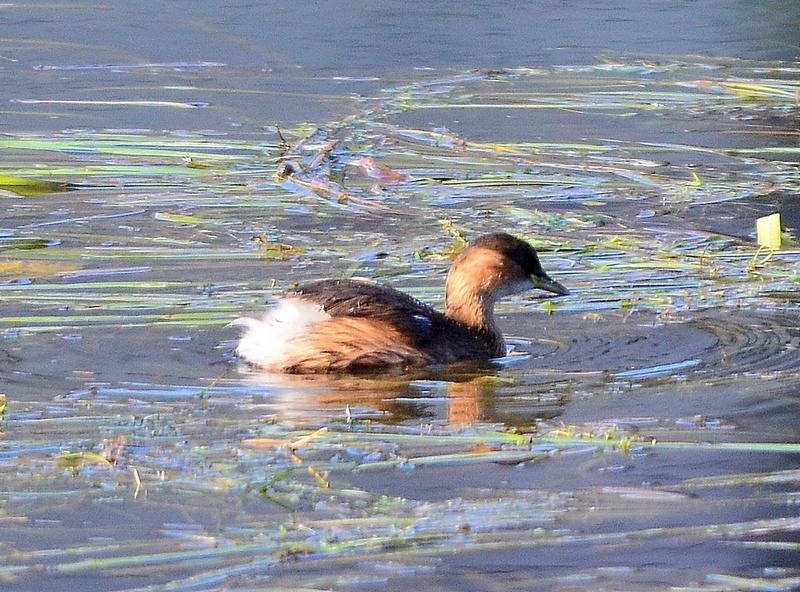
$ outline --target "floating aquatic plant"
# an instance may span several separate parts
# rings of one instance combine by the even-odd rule
[[[0,397],[4,542],[30,535],[30,525],[49,527],[37,550],[7,542],[0,579],[12,583],[52,575],[127,576],[158,567],[159,581],[148,579],[143,590],[233,588],[320,588],[338,587],[301,571],[324,562],[368,583],[388,568],[425,571],[439,558],[463,551],[575,550],[600,543],[667,553],[685,543],[797,550],[788,540],[800,526],[786,511],[795,505],[796,470],[730,471],[631,486],[626,471],[659,459],[667,468],[712,454],[718,467],[740,456],[798,455],[798,444],[782,433],[736,427],[736,416],[716,420],[702,410],[665,417],[602,418],[564,424],[557,418],[566,399],[653,397],[681,403],[697,394],[685,385],[710,389],[731,384],[759,395],[760,409],[796,406],[789,395],[763,395],[769,385],[795,384],[797,336],[790,323],[762,315],[759,309],[795,315],[798,252],[791,243],[765,252],[749,239],[756,216],[737,237],[712,229],[703,220],[731,216],[731,207],[778,192],[797,194],[797,168],[783,159],[798,148],[771,145],[741,121],[761,121],[769,134],[789,133],[797,105],[797,71],[733,60],[717,71],[699,57],[645,59],[605,56],[594,65],[456,75],[406,84],[354,102],[351,115],[332,122],[267,129],[259,139],[143,131],[5,133],[0,140],[4,215],[0,238],[0,358],[10,395]],[[448,262],[474,235],[500,227],[529,239],[577,298],[548,304],[520,298],[502,306],[550,313],[549,323],[577,314],[588,324],[614,314],[614,326],[689,324],[716,338],[718,346],[703,355],[621,369],[516,371],[512,360],[488,380],[460,374],[331,383],[251,383],[229,370],[222,326],[302,276],[359,275],[402,280],[416,296],[435,303]],[[100,521],[77,537],[57,516],[83,512],[137,512],[150,503],[181,517],[143,535],[123,533]],[[636,134],[581,137],[567,139],[518,126],[541,113],[637,125]],[[441,501],[378,493],[352,483],[365,475],[447,482],[451,495]],[[773,578],[733,577],[710,565],[702,575],[724,590],[796,587],[797,572],[788,570]],[[650,132],[674,125],[677,117],[717,122],[721,133],[673,138]],[[472,112],[516,122],[477,140],[461,122]],[[739,519],[724,513],[735,504],[768,509],[770,518]],[[56,378],[58,358],[78,346],[83,364]],[[534,478],[539,470],[566,475],[551,492]],[[459,486],[449,477],[467,472],[486,475],[480,486]],[[199,104],[148,101],[147,109],[199,109]],[[545,339],[518,348],[548,347],[568,352],[567,340]],[[156,355],[128,342],[143,327]],[[708,522],[681,525],[663,517],[700,515]],[[574,572],[595,582],[610,575],[587,567]],[[34,349],[44,347],[41,364],[25,364]],[[105,367],[116,352],[120,374]],[[725,313],[746,308],[746,322]],[[175,368],[194,372],[178,379]]]

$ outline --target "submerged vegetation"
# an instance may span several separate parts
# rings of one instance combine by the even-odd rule
[[[408,82],[374,96],[353,98],[349,116],[325,124],[271,126],[260,137],[188,132],[73,130],[47,134],[7,133],[0,136],[0,186],[4,214],[0,240],[0,368],[7,380],[0,406],[3,560],[0,581],[13,585],[47,572],[52,577],[84,573],[119,579],[117,590],[252,589],[268,578],[273,589],[322,589],[403,581],[448,563],[457,552],[518,553],[556,548],[581,568],[542,577],[542,589],[583,578],[596,584],[659,590],[659,580],[687,590],[793,589],[800,580],[796,566],[741,574],[734,563],[710,563],[708,569],[609,572],[585,559],[583,548],[604,543],[669,551],[683,540],[711,553],[720,544],[741,549],[779,549],[797,558],[796,491],[800,474],[781,459],[796,458],[798,342],[796,288],[800,250],[788,231],[779,250],[757,247],[754,221],[798,195],[800,69],[784,65],[679,57],[648,60],[605,57],[592,66],[472,73]],[[526,237],[543,253],[547,268],[577,296],[553,302],[517,298],[501,310],[520,324],[515,349],[498,372],[459,370],[404,377],[267,381],[234,368],[226,323],[295,281],[333,275],[395,280],[424,300],[436,302],[447,263],[474,235],[500,229]],[[600,417],[561,419],[566,402],[604,399],[610,404]],[[541,335],[527,335],[522,313],[559,322]],[[778,409],[758,425],[734,407]],[[122,540],[114,521],[137,522]],[[746,519],[730,509],[731,500],[753,510]],[[773,459],[756,468],[736,455]],[[136,577],[157,564],[158,576]]]

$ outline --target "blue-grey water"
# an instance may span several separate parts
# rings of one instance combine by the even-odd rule
[[[361,2],[352,4],[330,1],[300,3],[193,1],[181,0],[135,4],[111,0],[107,2],[13,3],[0,6],[3,28],[0,99],[7,107],[0,130],[45,129],[101,124],[111,127],[223,129],[231,125],[255,126],[282,121],[319,121],[331,116],[329,95],[367,94],[414,69],[491,69],[592,63],[598,55],[613,52],[649,56],[693,54],[759,60],[795,60],[800,51],[800,4],[792,0],[754,2],[726,0],[694,2],[570,2],[554,0],[531,2]],[[70,98],[125,97],[122,87],[138,75],[143,83],[177,87],[183,82],[179,67],[154,72],[96,71],[89,75],[75,70],[40,71],[37,67],[167,64],[214,62],[245,70],[238,84],[210,69],[204,81],[217,84],[219,94],[165,91],[163,97],[202,101],[210,97],[226,111],[209,120],[209,112],[174,115],[171,120],[156,112],[118,113],[105,122],[106,109],[91,110],[89,120],[85,109],[31,116],[30,109],[7,101],[31,97]],[[228,90],[252,90],[253,94],[224,93]],[[294,94],[293,100],[281,100],[281,92]]]
[[[792,242],[770,259],[754,243],[755,218],[781,210],[788,230],[796,232],[800,1],[790,0],[421,2],[83,1],[0,3],[0,174],[72,182],[79,190],[41,195],[0,194],[0,393],[8,401],[0,422],[0,588],[11,591],[304,590],[790,590],[800,587],[798,400],[797,250]],[[501,228],[546,241],[544,265],[574,292],[552,308],[524,296],[500,306],[501,323],[516,353],[496,372],[472,380],[446,373],[370,381],[274,380],[237,365],[231,353],[235,333],[224,326],[239,313],[259,311],[273,290],[325,275],[364,275],[390,282],[438,305],[447,259],[428,255],[451,244],[448,223],[470,235]],[[287,153],[277,128],[308,151],[304,163],[331,149],[330,179],[346,181],[357,203],[274,179],[277,162]],[[408,177],[388,189],[358,178],[342,163],[360,152],[376,154]],[[768,87],[773,96],[732,100],[725,83]],[[288,444],[322,426],[331,431],[293,453]]]

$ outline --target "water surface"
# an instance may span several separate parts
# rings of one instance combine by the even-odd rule
[[[63,181],[73,190],[37,195],[3,193],[0,241],[0,390],[9,402],[0,427],[1,579],[6,590],[219,590],[287,589],[564,590],[788,590],[798,587],[798,406],[797,252],[792,241],[773,254],[758,250],[753,234],[756,217],[782,209],[788,220],[797,191],[797,6],[796,2],[601,3],[577,9],[561,2],[469,4],[282,5],[171,2],[139,8],[120,2],[4,6],[0,174]],[[549,272],[574,293],[552,301],[528,293],[503,302],[498,311],[511,353],[494,368],[432,369],[406,375],[347,378],[268,377],[239,366],[231,354],[237,332],[224,326],[239,314],[258,314],[272,295],[300,280],[359,275],[391,283],[437,306],[449,261],[462,239],[502,228],[534,241]],[[401,182],[376,182],[347,163],[366,154],[405,176]],[[278,163],[289,160],[299,174],[276,179]]]

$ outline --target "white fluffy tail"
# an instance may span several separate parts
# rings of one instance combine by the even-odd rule
[[[280,299],[274,308],[270,309],[261,319],[249,317],[241,317],[233,321],[229,326],[241,326],[246,329],[236,349],[236,354],[250,364],[266,369],[279,368],[292,340],[304,332],[310,325],[330,318],[319,305],[295,298]]]

